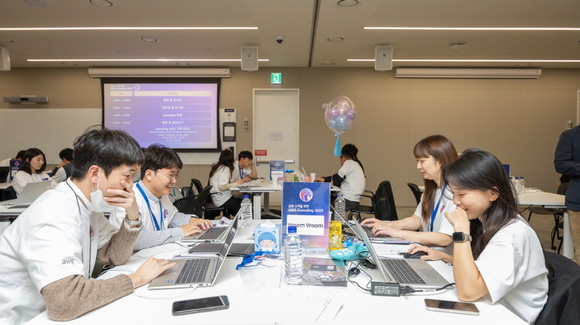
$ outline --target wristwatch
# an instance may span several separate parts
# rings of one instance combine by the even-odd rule
[[[472,240],[472,236],[463,232],[454,232],[452,236],[453,242],[457,242],[459,243],[467,241],[471,242]]]

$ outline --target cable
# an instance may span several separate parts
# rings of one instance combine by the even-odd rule
[[[369,286],[372,281],[372,277],[364,270],[360,267],[360,262],[359,261],[356,265],[352,265],[346,269],[357,268],[362,272],[368,276],[369,280],[365,286],[366,287],[361,286],[358,282],[351,280],[351,279],[347,272],[347,281],[355,285],[360,289],[365,292],[370,293],[370,291]],[[349,261],[349,264],[354,264],[354,261]]]

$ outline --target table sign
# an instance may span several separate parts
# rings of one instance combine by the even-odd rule
[[[270,161],[270,180],[272,181],[276,180],[277,181],[279,177],[284,177],[284,173],[285,161],[283,160],[277,160],[275,161]]]
[[[298,235],[301,237],[303,246],[306,250],[328,250],[329,232],[329,223],[330,215],[329,211],[330,193],[330,183],[284,182],[283,187],[282,216],[282,233],[286,236],[288,226],[296,226]]]

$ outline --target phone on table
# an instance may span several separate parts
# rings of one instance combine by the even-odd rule
[[[479,311],[476,305],[472,303],[460,302],[444,300],[430,299],[425,299],[426,310],[435,311],[454,313],[470,315],[479,315]]]
[[[172,308],[172,315],[176,316],[217,310],[228,309],[229,307],[229,301],[227,295],[219,295],[221,296],[216,296],[177,301],[174,302]]]

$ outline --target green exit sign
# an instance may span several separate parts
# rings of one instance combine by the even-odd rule
[[[283,76],[282,78],[282,73],[271,73],[271,84],[276,85],[282,84]]]

